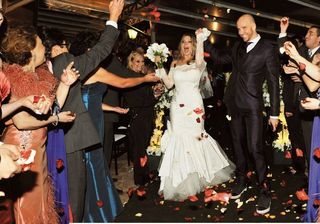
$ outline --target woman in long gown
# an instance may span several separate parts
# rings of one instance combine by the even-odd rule
[[[47,134],[47,124],[58,122],[70,122],[74,120],[74,116],[70,116],[70,112],[63,112],[57,115],[40,115],[27,110],[25,111],[19,111],[13,115],[11,123],[7,126],[2,139],[4,143],[14,144],[19,146],[21,155],[27,155],[31,149],[36,151],[34,162],[28,166],[29,170],[20,174],[11,180],[12,185],[10,199],[14,200],[15,223],[58,223],[58,218],[54,209],[53,190],[48,175],[45,145]],[[44,62],[44,47],[40,39],[32,27],[13,26],[8,29],[7,35],[2,43],[2,52],[9,64],[5,65],[3,71],[10,82],[11,86],[11,91],[10,102],[13,102],[21,98],[31,94],[40,96],[43,95],[41,102],[49,109],[55,96],[58,84],[57,80],[53,76],[46,67],[41,66]]]
[[[159,175],[161,179],[159,194],[163,194],[165,200],[183,200],[198,193],[208,186],[218,184],[226,181],[230,179],[234,169],[234,165],[229,160],[219,145],[204,129],[204,121],[205,117],[203,103],[199,87],[199,82],[203,71],[205,70],[206,64],[203,57],[203,43],[204,39],[202,30],[197,30],[197,42],[193,35],[183,35],[179,47],[180,57],[172,63],[168,76],[163,68],[156,71],[168,89],[175,86],[175,93],[172,100],[170,108],[170,122],[167,129],[162,138],[161,143],[161,149],[164,154],[159,171]]]
[[[85,208],[83,222],[112,222],[115,218],[122,210],[122,205],[118,194],[113,182],[107,165],[105,159],[102,146],[85,152],[87,171],[87,187]],[[82,87],[82,98],[84,103],[87,108],[93,122],[98,131],[100,137],[101,143],[103,143],[104,131],[104,117],[102,107],[102,102],[103,96],[107,89],[107,84],[120,88],[126,88],[138,85],[145,82],[154,82],[159,80],[154,75],[150,74],[145,77],[129,78],[123,78],[113,74],[101,68],[97,68],[93,75],[87,80]],[[80,32],[75,38],[69,51],[76,56],[84,53],[92,48],[98,39],[97,36],[89,32]],[[121,112],[121,110],[116,110],[117,112]]]

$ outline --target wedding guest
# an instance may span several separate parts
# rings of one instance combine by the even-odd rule
[[[83,218],[86,194],[85,194],[87,182],[86,177],[86,167],[84,155],[85,150],[99,147],[100,141],[99,135],[85,106],[82,100],[81,87],[81,82],[90,77],[92,71],[97,68],[101,61],[111,53],[114,44],[118,36],[119,32],[117,28],[117,23],[118,19],[121,14],[124,4],[124,0],[112,0],[109,5],[109,10],[110,16],[105,28],[97,44],[89,51],[81,55],[76,57],[68,52],[68,44],[61,31],[54,29],[47,29],[42,32],[42,38],[52,60],[53,70],[55,75],[59,75],[65,66],[72,61],[74,61],[74,66],[79,72],[80,76],[79,81],[72,85],[64,106],[62,110],[70,110],[76,114],[77,118],[72,125],[64,125],[65,139],[67,155],[69,199],[70,203],[74,222],[81,222]]]
[[[152,134],[154,117],[154,106],[156,102],[153,92],[152,85],[145,83],[145,84],[129,89],[123,92],[124,99],[125,103],[130,109],[130,120],[128,132],[129,136],[129,149],[131,153],[133,161],[134,181],[135,185],[137,186],[139,191],[144,192],[145,186],[149,181],[149,171],[148,167],[146,150],[149,144],[149,141]],[[130,53],[127,59],[127,67],[136,73],[140,74],[141,77],[145,77],[144,68],[144,54],[134,51]]]
[[[305,46],[299,48],[299,53],[310,62],[312,61],[315,54],[320,52],[320,28],[315,26],[310,27],[305,35]],[[299,117],[301,122],[302,130],[303,137],[306,149],[306,155],[307,161],[310,161],[310,149],[312,130],[313,125],[312,125],[314,117],[315,116],[314,111],[304,110],[300,106]],[[299,105],[299,101],[307,97],[309,97],[312,95],[308,89],[298,76],[292,76],[292,80],[293,78],[295,83],[295,88],[297,88],[297,100]],[[281,33],[279,35],[279,41],[281,47],[284,42],[288,40],[287,35],[287,30],[290,24],[290,21],[288,17],[282,17],[280,25],[281,29]]]
[[[87,168],[87,181],[86,202],[84,214],[84,221],[87,222],[92,221],[96,222],[101,221],[105,222],[109,221],[113,221],[116,216],[122,211],[122,205],[116,189],[113,184],[113,182],[109,172],[108,166],[105,161],[102,147],[96,149],[87,151],[85,153]],[[146,77],[128,78],[123,78],[115,75],[101,68],[97,68],[88,80],[85,81],[82,87],[82,98],[84,103],[99,134],[101,143],[103,143],[104,131],[103,109],[111,109],[119,113],[125,113],[129,110],[117,107],[111,107],[101,102],[104,94],[107,90],[107,84],[120,88],[124,88],[138,85],[144,82],[150,82],[159,80],[154,75],[150,74]],[[91,50],[98,40],[98,35],[88,32],[82,32],[77,34],[70,47],[70,51],[73,55],[78,56],[86,52]],[[104,203],[98,208],[95,206],[98,200]]]
[[[54,208],[54,204],[51,185],[48,178],[45,146],[47,130],[46,125],[56,122],[72,122],[75,117],[71,115],[71,112],[63,112],[56,115],[39,115],[31,111],[25,111],[19,111],[12,116],[12,121],[7,127],[2,138],[4,143],[14,144],[19,146],[21,155],[28,154],[32,150],[36,151],[34,162],[28,166],[29,170],[12,179],[12,183],[14,187],[10,189],[12,192],[11,196],[16,198],[14,205],[15,210],[15,223],[58,223],[58,218]],[[32,27],[13,26],[8,29],[6,37],[2,41],[1,49],[8,64],[4,65],[3,71],[10,83],[11,87],[10,103],[29,95],[38,95],[41,102],[45,107],[47,111],[50,107],[55,96],[58,82],[48,70],[43,65],[45,60],[44,47],[40,39]]]
[[[159,175],[161,179],[159,194],[163,194],[165,200],[183,200],[204,190],[206,187],[222,183],[230,179],[233,172],[233,164],[227,157],[217,142],[211,136],[207,134],[204,128],[204,120],[205,116],[203,102],[199,87],[203,72],[206,68],[206,63],[203,57],[203,43],[211,33],[203,28],[196,31],[196,38],[191,34],[184,34],[179,43],[179,55],[178,59],[173,61],[168,76],[164,69],[157,70],[160,77],[168,89],[175,86],[175,90],[170,107],[170,122],[168,122],[167,128],[161,140],[161,150],[164,154],[162,160],[159,171]]]
[[[298,65],[297,67],[291,69],[292,71],[300,76],[311,92],[317,91],[317,98],[312,98],[308,97],[301,101],[301,104],[303,108],[311,110],[317,110],[318,114],[314,117],[313,124],[311,143],[311,152],[309,170],[308,192],[309,200],[308,198],[307,211],[304,218],[305,222],[320,222],[319,209],[314,204],[315,200],[320,200],[320,184],[319,186],[320,179],[320,175],[319,171],[320,167],[319,158],[316,154],[320,147],[320,119],[319,115],[320,103],[320,70],[319,66],[320,60],[320,54],[315,54],[311,63],[306,59],[300,55],[294,45],[288,41],[284,45],[286,52]]]

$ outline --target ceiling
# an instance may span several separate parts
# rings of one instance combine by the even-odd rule
[[[212,31],[211,41],[223,45],[231,43],[237,38],[237,31],[235,25],[237,18],[244,13],[249,13],[253,15],[256,20],[258,31],[261,35],[275,41],[279,31],[279,21],[282,16],[290,16],[290,24],[289,33],[304,35],[308,26],[315,25],[320,25],[320,7],[319,0],[220,0],[127,0],[124,12],[121,19],[124,30],[131,26],[138,30],[140,35],[149,37],[158,42],[164,42],[168,44],[171,49],[176,47],[181,35],[186,32],[192,32],[199,27],[206,27]],[[43,25],[60,28],[68,35],[71,36],[82,30],[99,30],[103,29],[104,23],[108,16],[108,8],[109,0],[37,0],[30,4],[30,0],[12,0],[6,2],[14,2],[18,3],[25,2],[25,8],[29,8],[33,13],[34,22],[38,25]]]

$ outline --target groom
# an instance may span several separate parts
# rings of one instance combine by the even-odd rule
[[[236,162],[236,184],[232,189],[232,199],[237,199],[247,190],[248,178],[247,179],[248,165],[247,150],[253,155],[259,186],[259,194],[256,209],[257,214],[264,214],[270,211],[271,202],[270,185],[267,179],[267,166],[262,143],[263,121],[263,116],[262,112],[264,108],[262,93],[262,85],[265,79],[268,81],[268,86],[271,105],[269,122],[272,126],[274,132],[278,124],[279,106],[279,65],[278,58],[273,46],[256,32],[256,26],[254,18],[248,14],[243,14],[237,21],[237,25],[238,33],[242,40],[235,43],[231,55],[219,55],[209,43],[205,43],[205,50],[210,53],[211,58],[221,63],[232,63],[232,74],[229,81],[225,95],[224,100],[231,116],[231,132]]]

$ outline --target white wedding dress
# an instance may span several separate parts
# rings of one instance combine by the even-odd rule
[[[159,174],[161,181],[159,194],[163,194],[165,200],[183,200],[204,190],[205,187],[222,183],[230,179],[234,170],[234,165],[227,157],[219,145],[204,129],[204,108],[202,99],[199,88],[199,83],[202,71],[205,69],[205,62],[202,69],[196,67],[195,63],[188,65],[178,65],[174,68],[172,67],[169,75],[172,78],[175,85],[175,93],[172,100],[170,108],[170,122],[168,122],[168,127],[161,140],[161,149],[164,154],[160,165]]]

